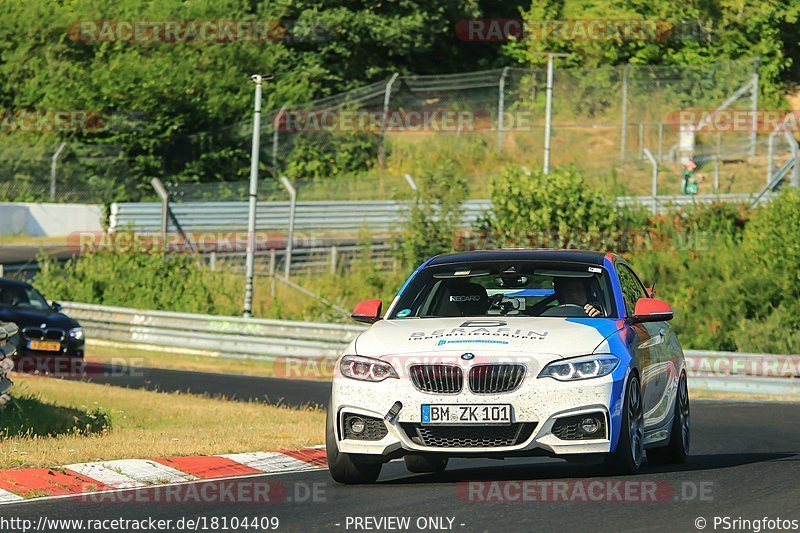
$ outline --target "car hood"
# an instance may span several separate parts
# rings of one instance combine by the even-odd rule
[[[483,318],[425,318],[380,320],[357,338],[355,348],[358,355],[380,357],[385,355],[454,352],[478,352],[496,355],[525,353],[546,355],[550,358],[591,354],[609,336],[620,329],[624,323],[618,319],[582,318],[526,317],[487,317]]]
[[[79,323],[62,313],[49,310],[34,310],[17,307],[12,307],[0,306],[0,321],[6,321],[15,323],[21,329],[25,327],[41,327],[42,324],[46,324],[46,327],[67,329],[79,327]]]

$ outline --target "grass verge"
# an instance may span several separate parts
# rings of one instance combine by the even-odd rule
[[[321,444],[324,438],[324,413],[316,408],[300,410],[254,403],[235,402],[186,394],[153,392],[71,381],[17,375],[15,379],[16,404],[0,414],[0,468],[29,467],[47,467],[83,462],[131,458],[154,458],[181,455],[201,455],[273,450]],[[21,416],[26,424],[15,423]]]

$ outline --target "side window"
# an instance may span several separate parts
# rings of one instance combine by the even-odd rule
[[[623,264],[619,264],[617,267],[621,288],[626,309],[628,315],[633,317],[636,301],[640,298],[647,296],[641,284],[631,270]]]

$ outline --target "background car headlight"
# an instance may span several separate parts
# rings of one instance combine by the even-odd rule
[[[390,363],[376,359],[367,357],[352,355],[345,355],[340,362],[340,372],[346,377],[364,381],[379,382],[389,378],[398,378],[396,371]]]
[[[543,368],[538,377],[551,377],[560,381],[571,381],[605,376],[613,371],[619,363],[619,359],[615,356],[611,354],[600,354],[557,361],[550,363]]]
[[[84,333],[82,327],[77,327],[79,328],[74,328],[69,330],[68,333],[69,337],[70,337],[76,340],[80,340],[84,338]]]

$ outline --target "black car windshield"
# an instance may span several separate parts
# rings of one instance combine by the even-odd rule
[[[594,307],[599,313],[592,313],[595,318],[616,317],[613,295],[608,272],[600,266],[573,262],[493,261],[444,265],[425,268],[415,276],[400,296],[390,318],[417,318],[501,316],[588,317],[587,305]]]
[[[49,305],[42,295],[34,288],[16,284],[0,283],[0,306],[11,307],[21,307],[31,309],[42,310],[49,309]]]

